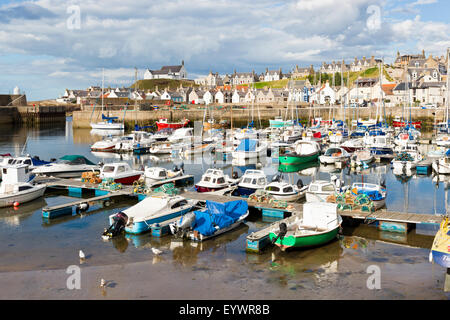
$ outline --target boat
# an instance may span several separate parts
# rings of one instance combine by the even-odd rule
[[[190,121],[190,120],[184,118],[183,120],[179,122],[175,122],[169,123],[167,118],[160,118],[156,123],[158,130],[159,131],[163,129],[169,128],[170,129],[177,129],[182,128],[188,125]]]
[[[295,215],[283,220],[276,227],[276,225],[270,230],[269,237],[272,243],[279,247],[283,250],[295,248],[303,248],[321,246],[337,238],[342,222],[342,218],[337,212],[337,205],[332,203],[316,202],[304,203],[302,217]]]
[[[355,139],[350,139],[343,142],[340,146],[342,148],[346,151],[350,153],[360,150],[364,148],[364,142],[362,138],[357,138]]]
[[[279,164],[290,165],[299,164],[309,162],[316,161],[320,154],[320,146],[317,142],[311,141],[297,141],[293,147],[293,152],[284,153],[279,156]]]
[[[333,130],[332,132],[329,136],[330,143],[336,144],[340,144],[347,140],[349,138],[349,134],[347,129],[345,128],[341,128],[343,129]]]
[[[254,193],[258,190],[264,189],[267,184],[267,178],[265,174],[262,170],[247,169],[241,179],[238,185],[237,193],[241,196],[245,197],[250,195]]]
[[[413,145],[417,144],[418,140],[418,134],[413,132],[407,131],[405,131],[400,133],[394,138],[394,142],[399,148],[405,147],[409,145]]]
[[[444,157],[448,149],[444,147],[441,147],[437,146],[439,147],[434,147],[428,151],[427,155],[425,156],[429,159],[438,159]]]
[[[150,146],[149,151],[150,154],[160,154],[158,155],[165,154],[172,154],[172,144],[167,142],[155,142]]]
[[[280,200],[290,202],[295,202],[299,200],[305,196],[308,186],[304,186],[302,181],[300,178],[297,182],[297,185],[291,184],[287,182],[282,180],[280,176],[276,176],[275,180],[265,186],[264,191],[265,191],[276,200]]]
[[[203,122],[203,131],[208,131],[212,129],[224,129],[228,126],[228,122],[225,120],[221,120],[218,124],[214,119],[210,119],[207,121]]]
[[[394,151],[392,147],[391,140],[388,135],[366,135],[364,138],[364,142],[366,146],[371,153],[371,154],[376,155],[384,156],[388,155],[392,156],[394,153]]]
[[[421,121],[409,122],[404,121],[398,116],[394,118],[393,123],[393,127],[396,128],[403,128],[409,126],[411,126],[417,129],[421,129]]]
[[[131,136],[125,135],[127,136],[113,137],[108,136],[103,139],[98,141],[91,145],[90,149],[95,152],[99,151],[100,152],[113,152],[116,150],[116,146],[121,144],[122,143],[126,143],[131,140],[133,140]]]
[[[193,130],[195,129],[191,128],[180,128],[176,130],[168,137],[168,141],[173,143],[184,142],[188,142],[193,143],[194,141]]]
[[[445,215],[440,225],[440,227],[434,239],[431,250],[430,255],[430,262],[434,262],[445,268],[450,268],[450,229],[449,216]]]
[[[367,166],[374,161],[374,156],[370,151],[366,149],[356,151],[352,156],[351,159],[351,166]]]
[[[331,180],[332,181],[318,180],[311,182],[306,193],[306,202],[326,202],[328,196],[337,193],[345,192],[348,188],[348,186],[342,186],[342,182],[334,175]]]
[[[120,183],[126,185],[131,185],[134,181],[138,180],[144,173],[143,171],[139,171],[132,169],[128,163],[124,162],[119,162],[117,163],[110,163],[103,165],[100,171],[99,177],[102,179],[113,179],[115,183]]]
[[[146,184],[151,184],[163,182],[166,180],[169,180],[178,177],[182,176],[184,174],[184,170],[183,169],[184,165],[182,164],[181,164],[179,169],[176,165],[173,170],[171,170],[161,167],[150,167],[146,166],[144,172],[145,180]]]
[[[96,123],[92,123],[90,124],[92,129],[95,130],[110,130],[123,131],[124,129],[124,125],[122,122],[118,122],[118,117],[109,117],[102,114],[102,121]]]
[[[115,147],[115,151],[122,152],[130,152],[139,153],[147,151],[151,146],[155,140],[152,134],[145,131],[132,131],[132,133],[128,135],[128,139],[124,139],[116,143]]]
[[[374,205],[375,211],[385,206],[385,201],[387,192],[385,187],[376,184],[368,183],[360,183],[356,182],[351,185],[351,190],[354,195],[365,194],[368,196]]]
[[[440,158],[433,161],[432,164],[432,168],[435,173],[440,174],[450,174],[450,149],[445,152],[444,156]]]
[[[222,169],[214,169],[210,168],[203,174],[201,179],[194,187],[197,192],[202,193],[209,193],[214,192],[235,186],[239,183],[241,179],[237,177],[237,172],[234,172],[233,178],[231,178],[227,175],[225,175]]]
[[[135,205],[118,213],[109,216],[109,222],[110,228],[104,231],[104,235],[109,236],[114,236],[119,234],[121,230],[133,234],[140,234],[151,230],[152,225],[155,225],[179,217],[193,209],[198,202],[195,200],[188,200],[181,196],[177,195],[175,196],[164,196],[160,197],[152,196],[148,196]]]
[[[419,151],[418,152],[417,146],[409,146],[402,148],[402,149],[392,161],[393,168],[397,171],[404,170],[408,170],[415,169],[418,163],[423,160],[423,158]]]
[[[286,128],[282,134],[281,135],[281,141],[286,143],[289,144],[295,143],[297,141],[301,139],[302,139],[303,133],[303,128],[301,127],[293,127],[289,128]]]
[[[102,73],[102,96],[101,94],[102,100],[102,105],[101,103],[102,108],[101,113],[102,111],[102,121],[96,122],[97,123],[91,122],[90,124],[92,129],[98,131],[108,130],[109,131],[123,131],[124,129],[124,123],[122,122],[117,121],[119,117],[110,117],[108,111],[108,116],[103,115],[104,109],[104,70]],[[94,111],[95,109],[95,104],[94,106]]]
[[[232,153],[232,158],[239,160],[251,159],[255,159],[259,157],[263,157],[267,155],[268,144],[266,142],[262,142],[258,140],[250,139],[243,139],[238,146]]]
[[[292,126],[294,125],[294,121],[292,120],[283,120],[283,118],[281,117],[277,117],[274,119],[270,119],[269,122],[270,127],[275,128],[280,128]]]
[[[52,163],[43,165],[33,169],[33,173],[40,175],[52,176],[62,178],[72,178],[81,177],[82,173],[88,171],[100,171],[100,166],[95,164],[83,156],[79,155],[67,155]]]
[[[197,144],[193,144],[186,146],[182,147],[181,152],[183,155],[188,156],[193,155],[197,155],[210,152],[214,147],[213,143],[209,143],[203,142],[204,143]]]
[[[19,165],[9,165],[2,168],[2,181],[0,185],[0,207],[16,206],[36,199],[42,196],[46,189],[46,184],[33,184],[32,181],[35,177],[31,173],[28,165],[21,164]]]
[[[445,147],[449,148],[450,146],[450,135],[446,134],[442,135],[439,135],[436,139],[436,145],[441,147]]]
[[[327,149],[323,155],[319,156],[319,161],[324,164],[333,164],[337,162],[343,162],[347,161],[350,157],[350,154],[342,148],[340,147],[331,147]]]
[[[193,241],[201,242],[237,228],[240,224],[245,222],[245,218],[249,215],[247,202],[243,200],[238,200],[222,203],[206,200],[206,208],[203,210],[194,211],[184,215],[179,221],[169,224],[172,235],[173,234],[178,238],[187,238]]]

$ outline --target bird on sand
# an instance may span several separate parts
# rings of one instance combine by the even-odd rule
[[[158,249],[154,248],[151,248],[151,249],[153,253],[153,254],[158,255],[162,253],[162,251]]]
[[[100,283],[100,287],[105,287],[106,283],[106,281],[102,278]]]
[[[80,249],[79,254],[80,259],[85,259],[85,255],[83,251],[81,250]]]

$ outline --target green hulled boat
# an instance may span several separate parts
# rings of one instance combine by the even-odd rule
[[[315,203],[304,203],[303,219],[296,215],[280,221],[279,225],[270,230],[269,237],[272,242],[283,250],[291,248],[299,248],[319,246],[327,243],[335,239],[339,231],[342,220],[341,216],[337,212],[337,208],[336,204],[319,202]]]
[[[290,173],[294,172],[298,172],[304,170],[316,167],[320,167],[320,163],[317,161],[309,161],[311,162],[307,162],[298,164],[289,165],[283,164],[279,164],[278,169],[279,172]]]
[[[284,120],[280,117],[273,119],[269,119],[270,127],[275,128],[281,128],[289,126],[293,126],[294,124],[293,120]]]
[[[317,161],[319,157],[320,153],[320,147],[317,142],[309,141],[297,141],[294,146],[294,151],[289,153],[284,153],[279,156],[279,163],[282,165],[295,165]]]

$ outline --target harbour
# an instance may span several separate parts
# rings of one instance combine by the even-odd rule
[[[233,230],[203,242],[176,241],[171,234],[169,224],[176,222],[178,217],[153,226],[149,232],[141,234],[125,234],[105,242],[99,235],[108,225],[108,215],[116,213],[142,201],[130,185],[117,190],[101,190],[98,185],[76,179],[37,177],[37,181],[49,185],[43,199],[21,204],[17,208],[1,209],[1,230],[8,239],[0,250],[5,259],[0,265],[0,283],[10,283],[10,276],[24,272],[31,275],[40,270],[52,270],[65,268],[67,263],[77,257],[79,247],[90,256],[81,266],[89,274],[108,272],[120,288],[138,297],[138,292],[150,292],[134,282],[133,289],[125,289],[124,285],[133,283],[114,270],[121,264],[136,271],[149,268],[158,273],[165,282],[175,279],[186,284],[195,280],[183,281],[178,276],[188,273],[197,279],[202,277],[202,269],[214,270],[230,280],[230,285],[222,285],[220,290],[230,297],[243,297],[243,293],[258,297],[301,297],[298,288],[310,295],[311,289],[329,282],[342,281],[350,288],[359,281],[366,279],[364,265],[393,263],[398,267],[386,272],[386,277],[395,276],[402,284],[385,292],[382,297],[419,297],[408,292],[417,292],[418,285],[413,283],[411,275],[417,274],[411,267],[425,269],[438,267],[428,263],[428,255],[433,238],[445,211],[446,177],[436,181],[431,173],[399,178],[393,174],[387,160],[381,160],[369,168],[359,169],[344,165],[313,165],[302,170],[284,174],[294,181],[300,177],[305,185],[317,179],[328,180],[335,174],[347,183],[360,180],[375,182],[384,177],[389,192],[385,208],[372,212],[350,211],[343,210],[338,212],[346,221],[337,240],[316,249],[285,252],[278,250],[271,243],[266,230],[294,214],[302,217],[303,201],[290,204],[289,208],[271,204],[251,201],[247,198],[199,193],[192,189],[207,168],[222,168],[229,174],[236,171],[241,177],[248,168],[262,169],[269,175],[276,175],[280,165],[269,158],[241,163],[228,163],[220,156],[208,153],[201,161],[176,158],[175,154],[160,160],[152,158],[152,154],[101,154],[100,158],[87,147],[100,139],[85,129],[73,129],[69,117],[66,124],[58,129],[32,129],[40,133],[28,134],[26,152],[32,155],[37,154],[44,159],[77,153],[93,161],[106,163],[124,161],[135,167],[152,164],[169,169],[183,163],[185,172],[193,176],[191,182],[179,187],[181,196],[204,204],[206,200],[222,203],[242,199],[248,203],[250,213],[245,223]],[[427,286],[422,288],[427,296],[446,297],[440,286],[443,275],[435,273]],[[269,291],[248,283],[258,275],[276,286]],[[23,151],[9,139],[2,142],[4,152]],[[418,191],[434,202],[417,203],[410,199]],[[43,153],[49,141],[60,146],[59,153]],[[45,218],[43,212],[63,209],[64,214]],[[30,257],[26,262],[17,255],[17,248]],[[347,257],[362,259],[362,265],[353,265]],[[366,289],[355,291],[368,297],[376,297]],[[151,253],[151,247],[164,251],[159,257]],[[354,276],[346,280],[339,275],[350,271]],[[71,299],[79,294],[66,291],[63,296]],[[75,210],[78,206],[85,203],[89,204],[88,210]],[[240,281],[247,283],[245,292],[238,288]],[[108,297],[114,297],[118,291],[108,289]],[[30,243],[35,236],[41,239],[39,245]],[[162,298],[167,295],[152,290],[152,294]],[[64,240],[56,242],[50,239],[63,236]],[[31,230],[30,236],[17,230]],[[427,151],[431,146],[425,144],[420,147]],[[182,297],[181,291],[169,297]],[[50,298],[53,294],[51,290],[44,294]],[[96,296],[96,290],[92,289],[92,297]],[[398,271],[407,269],[411,274]],[[248,276],[243,281],[243,272]],[[363,237],[369,230],[370,236]],[[234,268],[236,263],[243,267]],[[204,296],[199,292],[196,297]],[[185,266],[177,271],[178,266]]]

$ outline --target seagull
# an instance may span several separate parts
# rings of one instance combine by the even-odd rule
[[[100,287],[105,287],[106,283],[106,281],[102,278],[100,283]]]
[[[153,254],[158,255],[162,253],[163,251],[160,250],[155,248],[151,248],[151,249],[153,253]]]
[[[85,259],[85,255],[83,251],[81,250],[80,249],[79,254],[80,259]]]

